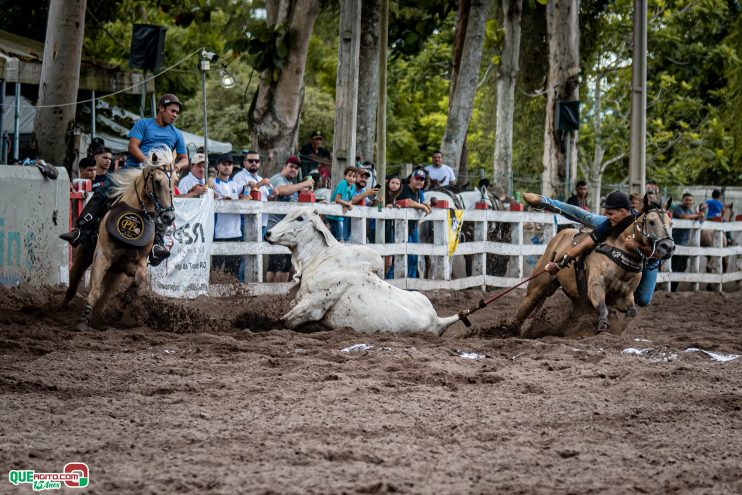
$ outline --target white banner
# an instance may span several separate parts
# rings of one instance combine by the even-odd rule
[[[152,289],[160,295],[176,298],[193,298],[207,293],[209,284],[210,258],[214,233],[214,202],[213,191],[209,190],[202,198],[174,198],[176,218],[173,228],[169,229],[165,239],[165,245],[171,250],[171,256],[160,265],[150,269]]]

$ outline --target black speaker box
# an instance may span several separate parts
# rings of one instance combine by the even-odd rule
[[[556,119],[556,126],[557,130],[568,131],[578,131],[580,126],[579,109],[579,100],[559,100],[558,103]]]
[[[157,70],[161,67],[164,57],[165,27],[161,26],[145,24],[134,24],[133,29],[129,61],[129,67],[147,70]]]

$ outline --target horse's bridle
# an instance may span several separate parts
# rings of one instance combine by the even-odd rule
[[[667,239],[672,240],[672,237],[666,227],[664,222],[662,222],[663,233],[663,237],[655,237],[647,232],[647,218],[650,212],[657,212],[661,217],[663,214],[667,214],[662,208],[654,206],[649,208],[643,212],[641,216],[642,218],[641,223],[638,218],[634,222],[634,236],[636,239],[636,234],[646,239],[652,247],[652,253],[645,258],[650,258],[655,254],[657,245],[660,242]]]
[[[174,170],[171,168],[169,169],[164,166],[155,167],[151,165],[147,170],[144,179],[144,187],[143,194],[151,201],[154,206],[154,211],[151,215],[147,210],[141,197],[138,190],[136,191],[140,206],[145,215],[150,221],[154,221],[160,217],[162,213],[174,211],[171,181],[172,174]],[[155,183],[154,172],[157,170],[162,171],[166,176],[168,180],[168,190],[170,197],[170,207],[163,207],[155,193]]]

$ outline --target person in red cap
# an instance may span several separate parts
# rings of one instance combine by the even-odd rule
[[[138,167],[145,162],[147,153],[153,148],[164,145],[175,151],[176,159],[175,167],[176,171],[188,167],[188,159],[185,141],[181,132],[173,125],[179,115],[182,105],[176,96],[171,94],[164,94],[158,102],[158,112],[156,118],[149,118],[138,120],[129,133],[128,158],[124,165],[124,169]],[[74,247],[86,239],[92,239],[108,200],[108,193],[112,183],[108,178],[103,184],[96,188],[94,193],[81,213],[75,228],[59,237],[67,241]],[[157,223],[154,245],[149,257],[150,265],[157,266],[171,254],[163,244],[163,226]]]
[[[294,183],[295,180],[301,167],[301,160],[296,156],[289,156],[280,172],[271,177],[270,182],[275,196],[274,200],[282,202],[298,202],[298,193],[311,190],[314,186],[314,181],[311,177],[299,183]],[[270,255],[266,277],[266,282],[287,282],[291,268],[291,255]],[[269,230],[284,218],[285,215],[271,214],[268,218],[267,230]]]

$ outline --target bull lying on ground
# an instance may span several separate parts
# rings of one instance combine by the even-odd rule
[[[441,335],[446,328],[459,320],[458,316],[439,318],[429,300],[422,293],[405,291],[391,285],[378,277],[375,272],[382,271],[383,263],[378,253],[368,247],[345,245],[338,242],[326,227],[317,213],[306,207],[293,210],[280,222],[267,232],[266,239],[269,243],[287,246],[291,250],[293,263],[297,271],[294,279],[298,281],[298,289],[292,302],[294,307],[282,317],[290,329],[307,322],[318,321],[333,329],[347,327],[363,332],[385,331],[394,332],[412,332],[429,331]]]

